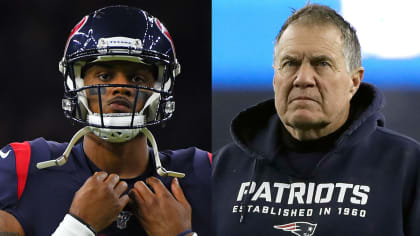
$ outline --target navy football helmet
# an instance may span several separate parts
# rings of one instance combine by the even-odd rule
[[[72,30],[66,45],[63,58],[59,64],[59,68],[64,76],[65,81],[64,85],[65,89],[64,98],[62,102],[62,107],[66,116],[78,122],[91,127],[93,132],[99,137],[110,142],[125,142],[135,137],[142,127],[157,124],[170,118],[174,112],[175,106],[173,95],[174,79],[180,72],[180,66],[176,58],[175,49],[170,34],[162,23],[156,18],[141,9],[124,6],[113,6],[100,9],[84,17]],[[114,84],[85,86],[82,76],[83,67],[93,62],[100,62],[103,61],[125,61],[142,63],[156,67],[156,78],[153,88],[135,85],[120,85]],[[135,110],[136,103],[131,113],[118,113],[106,114],[102,112],[102,107],[99,113],[92,112],[89,108],[86,91],[96,90],[101,101],[101,91],[108,87],[133,87],[136,91],[134,102],[137,102],[137,97],[146,97],[145,104],[140,112]],[[143,91],[148,91],[151,96],[142,96]]]
[[[63,58],[59,64],[59,70],[64,76],[64,85],[65,91],[62,106],[66,117],[83,124],[87,126],[77,132],[70,141],[62,156],[56,159],[38,163],[37,168],[42,169],[54,166],[60,166],[66,163],[72,148],[80,138],[91,132],[100,138],[109,142],[117,143],[129,141],[135,137],[141,132],[147,137],[153,149],[157,173],[163,176],[170,176],[182,178],[185,174],[166,170],[161,165],[156,141],[147,126],[157,124],[170,118],[174,112],[175,106],[173,95],[173,90],[175,78],[180,72],[180,66],[176,58],[175,49],[170,34],[162,23],[156,18],[141,9],[124,6],[113,6],[100,9],[84,17],[72,30],[66,44]],[[85,85],[83,77],[84,71],[92,62],[126,61],[133,63],[141,63],[153,68],[155,79],[152,86],[125,84],[107,84]],[[102,106],[102,97],[106,90],[113,87],[134,90],[133,103],[133,108],[131,112],[119,113],[104,113]],[[88,102],[88,96],[94,96],[99,103],[99,113],[92,112]],[[135,110],[140,99],[144,104],[140,111]]]

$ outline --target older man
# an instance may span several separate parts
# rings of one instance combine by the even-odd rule
[[[317,235],[375,235],[409,236],[420,235],[420,198],[418,189],[420,182],[420,145],[411,139],[384,128],[384,119],[379,111],[383,104],[382,95],[371,85],[361,82],[365,71],[361,64],[360,48],[355,29],[331,8],[314,4],[310,4],[290,15],[277,36],[274,52],[274,74],[273,83],[275,98],[252,107],[239,114],[232,123],[232,133],[235,142],[224,147],[216,153],[213,168],[213,217],[216,235],[298,235],[302,236]]]

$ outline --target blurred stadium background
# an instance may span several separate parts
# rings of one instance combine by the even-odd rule
[[[298,9],[304,6],[308,0],[228,0],[212,0],[212,81],[213,91],[212,102],[213,106],[212,115],[212,150],[215,151],[223,145],[231,142],[230,131],[230,122],[237,113],[247,107],[260,101],[273,97],[272,84],[273,71],[271,67],[274,42],[275,38],[283,23],[291,13],[293,9]],[[420,17],[417,12],[420,7],[420,2],[407,0],[394,1],[373,0],[369,1],[355,0],[315,0],[311,3],[318,3],[328,5],[338,11],[356,28],[362,48],[363,59],[362,63],[365,68],[365,74],[364,81],[376,85],[385,95],[386,103],[384,112],[386,119],[386,126],[420,141],[420,43],[420,32],[418,28]]]
[[[196,146],[210,151],[211,145],[211,7],[211,1],[199,1],[189,0],[180,2],[159,0],[150,1],[140,0],[129,0],[112,1],[94,0],[84,1],[80,0],[64,1],[33,0],[29,1],[17,0],[4,2],[0,22],[2,30],[0,41],[2,85],[0,89],[0,148],[10,142],[29,140],[39,137],[65,142],[69,140],[80,127],[64,117],[61,107],[61,101],[63,93],[63,79],[58,70],[58,62],[62,57],[65,44],[71,30],[76,23],[85,15],[104,6],[121,4],[142,8],[158,18],[168,29],[172,36],[176,49],[177,56],[181,64],[182,71],[175,85],[176,112],[173,119],[167,122],[165,129],[153,129],[160,149],[172,149],[190,146]]]

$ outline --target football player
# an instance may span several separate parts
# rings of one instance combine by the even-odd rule
[[[174,79],[181,71],[170,34],[160,21],[143,10],[125,6],[112,6],[100,9],[86,16],[73,28],[65,47],[64,56],[58,66],[64,77],[65,91],[62,106],[65,116],[85,126],[74,135],[69,143],[58,143],[40,138],[27,142],[10,144],[0,150],[0,187],[0,231],[20,235],[135,235],[197,235],[209,235],[211,154],[196,148],[159,152],[154,137],[147,128],[171,118],[175,108],[173,95]]]

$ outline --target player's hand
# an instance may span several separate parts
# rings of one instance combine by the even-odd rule
[[[94,175],[87,179],[83,186],[77,191],[73,199],[69,212],[74,215],[80,218],[92,227],[98,232],[102,230],[116,220],[119,214],[129,201],[128,195],[121,195],[127,190],[127,183],[120,181],[119,176],[115,174],[108,175],[106,172],[96,172]]]
[[[191,207],[184,195],[177,179],[174,178],[171,185],[173,196],[158,178],[151,177],[146,180],[146,184],[150,185],[154,192],[142,181],[136,182],[133,189],[129,192],[130,197],[135,203],[134,213],[137,217],[147,233],[151,236],[175,236],[191,228]]]

